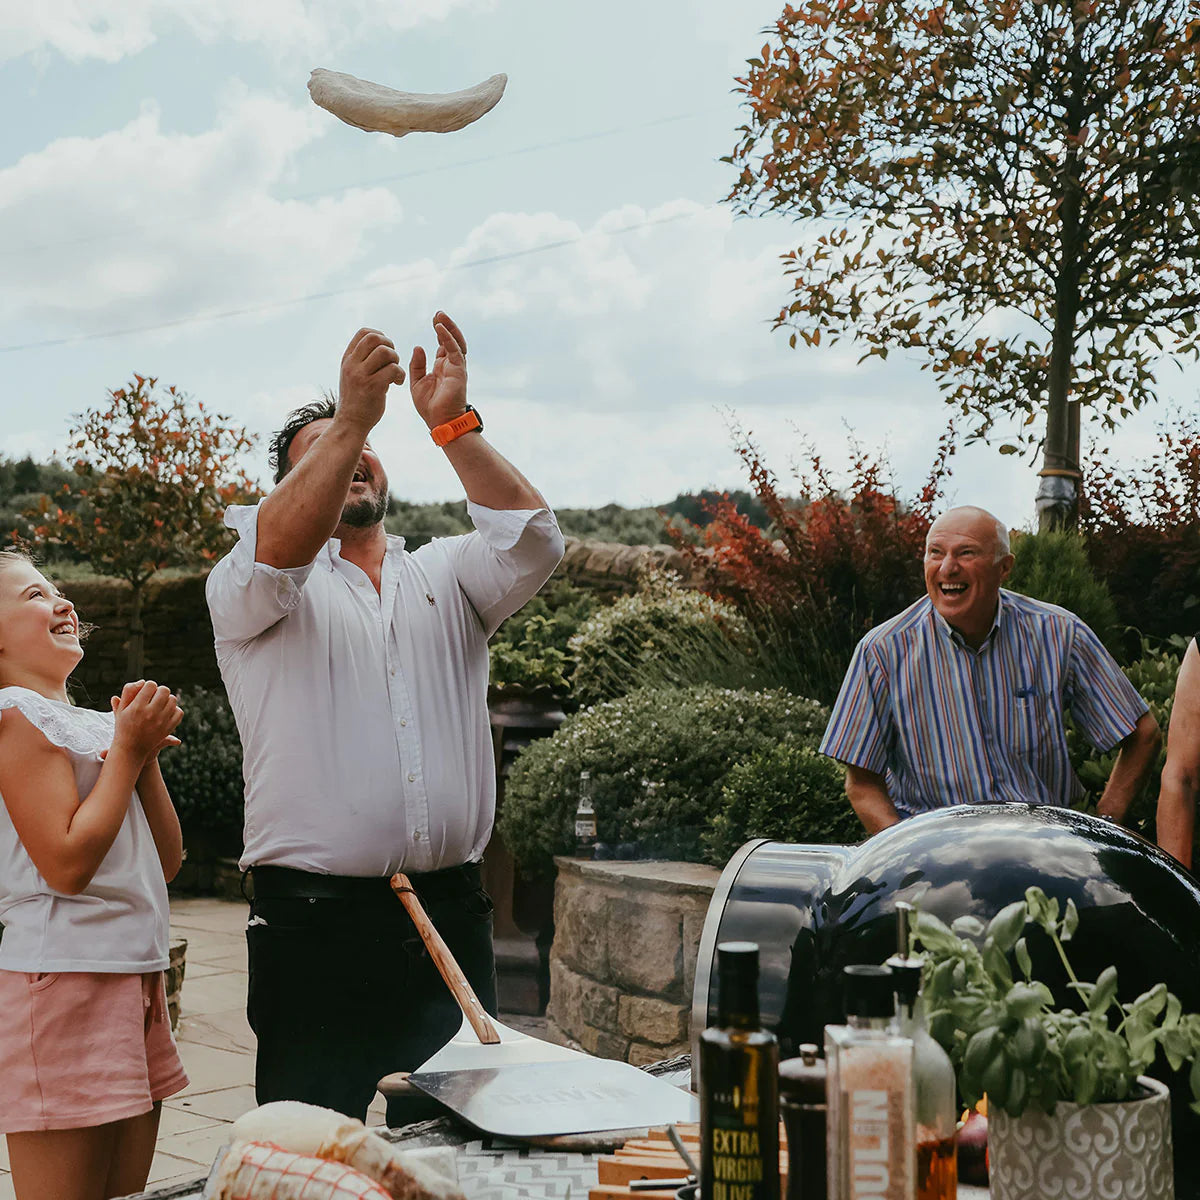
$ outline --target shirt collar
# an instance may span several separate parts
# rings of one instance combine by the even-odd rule
[[[332,536],[319,553],[318,558],[325,566],[327,570],[332,571],[336,570],[336,561],[340,559],[341,539]],[[386,534],[387,544],[385,552],[385,557],[401,553],[405,549],[406,539],[402,535]]]
[[[926,596],[936,628],[958,646],[973,653],[980,653],[996,638],[1006,606],[1006,595],[1004,589],[1000,589],[996,613],[992,624],[987,634],[977,650],[973,650],[966,642],[962,635],[949,624],[933,604],[932,600]]]

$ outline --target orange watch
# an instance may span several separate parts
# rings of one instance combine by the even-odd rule
[[[444,446],[464,434],[474,430],[483,431],[483,422],[477,411],[468,403],[465,413],[449,421],[432,428],[431,437],[437,446]]]

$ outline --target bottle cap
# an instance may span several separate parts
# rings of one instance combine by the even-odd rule
[[[812,1043],[798,1046],[798,1056],[784,1061],[779,1065],[779,1086],[781,1099],[787,1102],[804,1105],[825,1105],[827,1075],[825,1062],[819,1055],[818,1047]]]
[[[915,1004],[921,990],[923,970],[923,960],[915,957],[904,958],[894,957],[886,961],[892,972],[892,984],[895,996],[900,1003],[911,1009]]]
[[[749,971],[758,976],[759,948],[758,943],[743,941],[731,941],[717,944],[718,971]]]
[[[867,1018],[892,1017],[895,1012],[894,985],[891,967],[865,964],[855,964],[844,967],[844,1000],[846,1015]]]
[[[925,958],[909,954],[909,937],[913,906],[904,900],[896,903],[897,921],[897,953],[887,960],[887,966],[892,970],[894,994],[900,1003],[911,1011],[920,993]]]

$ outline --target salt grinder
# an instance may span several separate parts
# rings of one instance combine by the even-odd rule
[[[798,1047],[798,1056],[784,1061],[779,1068],[779,1092],[781,1116],[785,1126],[788,1152],[788,1164],[786,1200],[827,1200],[826,1066],[815,1044],[803,1044]]]

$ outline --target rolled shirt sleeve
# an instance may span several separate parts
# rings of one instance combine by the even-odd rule
[[[1067,701],[1073,716],[1093,745],[1102,753],[1110,750],[1132,733],[1138,721],[1150,708],[1091,629],[1079,620],[1075,626],[1070,653],[1067,686]]]
[[[463,592],[479,617],[486,635],[490,637],[504,620],[518,610],[537,593],[562,559],[565,544],[553,513],[547,508],[531,510],[495,510],[468,501],[468,513],[476,528],[475,532],[446,540],[454,572]]]
[[[821,753],[842,763],[885,775],[888,765],[891,721],[887,679],[876,663],[869,637],[859,642],[849,665],[819,748]]]
[[[224,523],[238,534],[238,540],[228,555],[219,561],[210,573],[206,583],[206,596],[217,642],[228,641],[244,641],[257,636],[291,613],[299,605],[303,587],[313,567],[313,562],[294,568],[277,568],[255,560],[259,505],[247,506],[235,505],[226,509]]]

